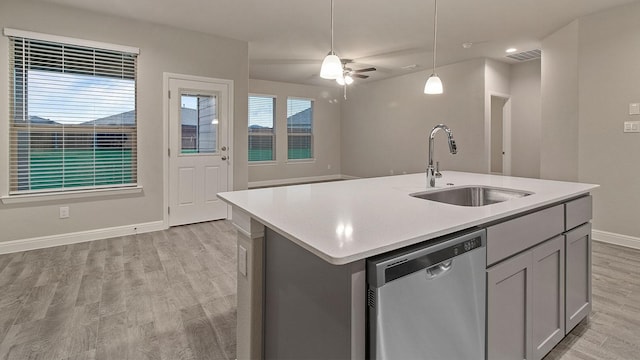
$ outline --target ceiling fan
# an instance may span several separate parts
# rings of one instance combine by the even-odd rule
[[[366,79],[370,76],[362,74],[364,73],[378,70],[374,67],[370,67],[361,69],[354,69],[347,65],[355,62],[351,59],[341,59],[343,66],[343,72],[342,76],[338,77],[336,81],[339,85],[344,86],[352,84],[354,82],[354,78]]]

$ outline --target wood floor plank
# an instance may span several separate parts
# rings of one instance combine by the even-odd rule
[[[155,328],[155,324],[152,322],[149,323],[131,326],[128,327],[128,337],[129,341],[128,348],[128,359],[145,360],[158,360],[162,359],[160,351],[160,346],[158,342],[157,332]]]
[[[122,238],[123,244],[123,259],[125,263],[135,260],[140,260],[140,252],[137,240],[135,235],[129,235]]]
[[[11,327],[1,343],[0,344],[0,359],[5,359],[15,357],[19,354],[22,355],[24,351],[24,345],[36,338],[42,322],[36,319],[35,321],[25,322],[20,324],[16,324]]]
[[[97,343],[99,322],[99,303],[95,303],[76,307],[74,309],[72,326],[68,335],[69,340],[65,352],[65,356],[79,356],[93,352],[94,354],[97,347]]]
[[[96,360],[118,360],[127,359],[128,345],[127,346],[128,340],[126,320],[126,316],[125,312],[100,317],[99,322],[98,332],[100,335],[97,341],[96,352]]]
[[[125,296],[125,290],[124,271],[122,271],[117,273],[108,275],[108,278],[103,279],[100,306],[100,315],[103,316],[111,315],[119,313],[123,313],[126,311]]]
[[[144,267],[141,260],[137,258],[133,258],[129,261],[124,263],[124,273],[125,283],[128,288],[133,288],[145,285],[146,281],[145,278]]]
[[[232,360],[236,358],[236,325],[237,321],[236,304],[236,294],[215,299],[204,304],[203,307],[213,326],[217,340],[227,359]]]
[[[46,285],[33,288],[29,296],[22,307],[14,323],[17,324],[34,320],[43,319],[55,294],[57,283]]]
[[[103,281],[101,273],[100,275],[84,275],[81,280],[81,285],[80,285],[76,302],[75,306],[80,306],[97,302],[102,298],[102,289]]]
[[[145,272],[150,272],[163,270],[161,262],[156,249],[153,243],[152,235],[148,234],[138,234],[137,237],[139,249],[140,249],[141,257]]]
[[[184,325],[185,332],[195,359],[212,360],[226,360],[226,356],[217,339],[217,336],[212,326],[201,305],[198,304],[193,306],[182,309],[181,314]]]
[[[128,287],[125,291],[125,300],[127,319],[127,324],[129,328],[133,327],[142,326],[154,321],[151,300],[151,294],[146,286],[138,286],[136,287]]]
[[[73,316],[66,315],[62,315],[54,318],[45,318],[41,320],[41,325],[36,338],[32,341],[25,344],[24,355],[26,359],[60,359],[66,357],[65,350],[69,341],[69,334],[73,324]]]

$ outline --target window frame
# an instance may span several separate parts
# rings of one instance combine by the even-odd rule
[[[248,165],[264,165],[276,163],[278,158],[277,153],[277,95],[258,93],[249,93],[247,98],[249,104],[249,98],[252,97],[271,98],[273,102],[272,129],[271,134],[262,134],[256,133],[252,136],[257,136],[272,137],[272,159],[268,160],[250,160],[247,156]],[[247,141],[252,134],[249,129],[249,125],[247,125],[248,134]],[[249,153],[249,146],[247,143],[247,150]]]
[[[315,160],[315,116],[314,114],[315,110],[315,104],[316,100],[314,98],[310,98],[297,96],[287,96],[287,102],[286,109],[287,107],[286,121],[285,119],[287,130],[287,163],[297,163],[314,162]],[[290,133],[289,130],[288,118],[289,118],[288,112],[289,108],[289,100],[304,100],[310,102],[311,116],[311,122],[310,133]],[[289,158],[289,136],[310,136],[310,150],[311,156],[307,158]]]
[[[2,181],[3,185],[1,190],[0,201],[5,204],[40,201],[47,201],[72,198],[83,198],[110,195],[119,195],[137,193],[142,192],[142,187],[138,182],[139,175],[138,146],[138,99],[137,95],[138,85],[138,62],[139,48],[47,34],[4,28],[3,33],[7,40],[8,77],[10,82],[14,81],[16,75],[15,70],[11,66],[16,60],[11,56],[16,56],[11,47],[14,43],[14,38],[18,41],[26,40],[38,42],[58,43],[64,46],[90,48],[96,51],[106,51],[122,53],[128,56],[134,55],[133,66],[133,99],[135,118],[135,124],[132,128],[117,127],[112,130],[118,133],[136,133],[131,140],[133,154],[132,158],[136,162],[131,167],[131,173],[134,177],[133,181],[103,185],[96,183],[95,179],[105,181],[99,178],[94,178],[93,185],[38,189],[31,189],[32,184],[26,190],[12,189],[10,179],[16,170],[11,167],[12,147],[17,146],[12,139],[11,132],[15,130],[15,123],[12,126],[13,116],[7,116],[1,127],[5,132],[6,145],[0,151],[6,171],[6,175]],[[7,109],[11,109],[15,100],[13,90],[9,89],[5,98]],[[95,155],[96,142],[102,133],[96,132],[94,125],[93,138],[93,147]]]

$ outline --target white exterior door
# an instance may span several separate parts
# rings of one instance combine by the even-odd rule
[[[227,82],[203,81],[169,78],[169,222],[170,226],[227,218],[228,214],[227,204],[218,199],[216,193],[229,190],[229,116],[231,104],[231,84]]]

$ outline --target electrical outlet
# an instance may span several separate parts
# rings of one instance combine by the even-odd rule
[[[625,121],[624,124],[624,132],[627,133],[640,133],[640,121]]]
[[[68,206],[64,206],[59,208],[59,218],[62,219],[69,218],[70,215],[69,208]]]
[[[238,271],[244,276],[248,275],[247,274],[247,250],[242,246],[238,246]]]

